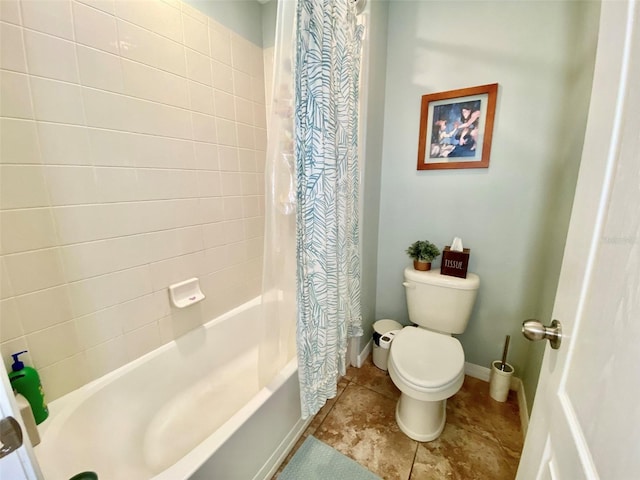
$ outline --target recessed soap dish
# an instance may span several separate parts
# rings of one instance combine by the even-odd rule
[[[204,299],[205,296],[200,289],[199,283],[199,279],[195,277],[169,286],[170,297],[173,305],[180,309],[194,304]]]

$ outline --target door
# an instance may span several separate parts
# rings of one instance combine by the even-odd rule
[[[4,363],[0,361],[0,375],[2,378],[0,382],[0,421],[4,420],[9,417],[16,419],[20,425],[21,432],[23,436],[23,443],[21,447],[11,453],[7,454],[0,459],[0,480],[34,480],[43,478],[40,472],[34,455],[19,414],[8,378]],[[5,448],[4,442],[0,447]]]
[[[562,324],[562,343],[556,351],[547,344],[529,428],[518,472],[517,479],[590,479],[623,480],[640,478],[640,91],[640,9],[635,1],[613,1],[603,0],[592,94],[581,166],[553,314]]]

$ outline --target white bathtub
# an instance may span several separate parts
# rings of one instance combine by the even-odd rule
[[[137,479],[171,480],[194,479],[255,480],[270,478],[308,423],[301,420],[296,361],[291,361],[266,388],[258,389],[258,354],[260,299],[257,298],[162,347],[51,403],[49,419],[39,426],[43,442],[34,449],[46,480],[65,480],[82,471],[96,471],[100,480]]]

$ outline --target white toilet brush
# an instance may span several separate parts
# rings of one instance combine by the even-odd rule
[[[507,335],[506,337],[500,368],[500,370],[503,371],[505,370],[507,354],[510,341],[510,335]]]

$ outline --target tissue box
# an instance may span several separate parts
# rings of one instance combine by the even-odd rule
[[[441,274],[462,278],[466,278],[469,258],[470,254],[470,248],[464,248],[462,252],[450,250],[450,246],[444,246],[441,268]]]

